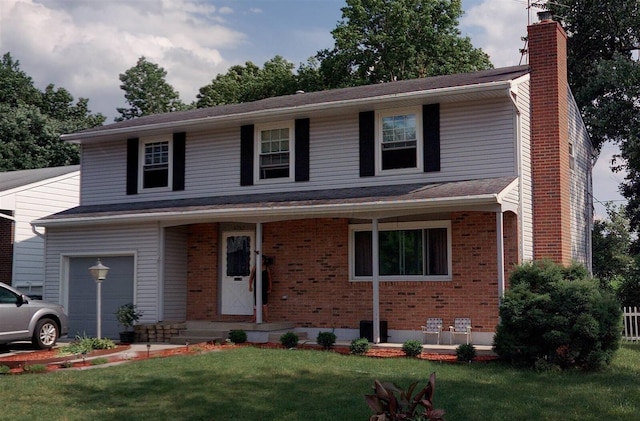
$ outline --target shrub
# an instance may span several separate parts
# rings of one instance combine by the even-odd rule
[[[402,350],[405,354],[407,356],[414,357],[418,356],[422,353],[423,349],[422,344],[420,341],[416,340],[407,340],[409,341],[404,342],[402,346]]]
[[[494,350],[500,357],[518,365],[533,367],[539,359],[562,368],[577,367],[589,370],[602,368],[610,363],[619,344],[621,312],[614,296],[600,289],[597,282],[586,275],[586,271],[577,265],[566,268],[549,261],[539,261],[518,266],[511,276],[511,288],[506,291],[500,310],[500,323],[497,327],[494,339]]]
[[[243,343],[247,341],[247,335],[245,331],[243,330],[231,330],[228,335],[231,342],[236,343]]]
[[[22,370],[26,373],[39,373],[46,372],[47,370],[47,366],[43,364],[33,364],[29,365],[25,365]]]
[[[298,335],[293,332],[287,332],[280,337],[280,341],[283,346],[287,348],[293,348],[297,346],[299,340]]]
[[[330,349],[335,343],[337,338],[336,339],[336,335],[332,332],[319,332],[316,339],[317,343],[322,346],[326,349]]]
[[[405,420],[438,421],[442,420],[445,413],[443,409],[433,409],[433,396],[435,389],[435,372],[430,374],[429,383],[414,396],[412,396],[417,383],[415,382],[405,391],[393,383],[388,382],[382,383],[377,380],[374,381],[374,395],[365,395],[368,405],[376,414],[369,419],[372,420]],[[420,413],[420,406],[424,406],[424,410]]]
[[[0,365],[0,374],[6,374],[10,373],[11,368],[8,366],[4,365]]]
[[[110,349],[117,348],[113,341],[107,338],[92,338],[85,336],[80,336],[78,335],[73,342],[66,346],[62,347],[58,350],[58,353],[63,355],[74,354],[87,354],[94,350],[103,349]]]
[[[124,327],[125,331],[127,331],[134,326],[137,321],[141,318],[143,314],[141,311],[137,310],[137,306],[132,303],[128,303],[122,305],[118,307],[115,313],[114,313],[119,324]]]
[[[476,351],[475,347],[471,344],[460,344],[456,349],[456,356],[458,361],[472,361],[476,356]]]
[[[350,353],[356,355],[364,355],[371,347],[371,346],[367,338],[357,338],[359,339],[355,339],[351,342],[350,349]]]

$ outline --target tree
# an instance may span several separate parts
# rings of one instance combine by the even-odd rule
[[[627,170],[627,175],[621,187],[621,193],[629,200],[626,208],[631,228],[637,232],[640,228],[640,63],[637,58],[640,47],[640,3],[636,0],[557,0],[548,4],[548,8],[561,20],[568,34],[568,70],[569,82],[596,150],[608,141],[619,144],[621,161],[613,170]]]
[[[227,104],[248,102],[271,97],[295,93],[297,89],[297,78],[293,71],[295,66],[280,56],[276,56],[265,63],[262,69],[250,61],[246,62],[244,66],[238,65],[231,67],[226,74],[221,74],[199,90],[197,105],[198,108]]]
[[[632,238],[629,228],[629,222],[625,215],[623,206],[615,206],[607,202],[606,207],[608,219],[595,221],[592,236],[593,264],[593,270],[594,276],[602,281],[604,286],[615,287],[615,285],[611,285],[612,281],[617,282],[627,275],[633,263],[633,258],[630,254],[630,249]]]
[[[179,98],[179,94],[165,79],[167,72],[160,66],[147,60],[143,55],[138,60],[136,65],[126,70],[124,74],[120,74],[119,78],[122,83],[120,88],[125,91],[125,98],[130,108],[116,108],[121,115],[115,118],[115,121],[122,121],[153,114],[184,110],[188,108]]]
[[[488,56],[481,50],[473,47],[469,38],[461,36],[458,26],[462,12],[460,0],[347,0],[347,6],[342,9],[343,19],[332,32],[335,42],[334,49],[321,51],[316,55],[321,64],[320,71],[328,87],[351,86],[487,69],[492,67]]]
[[[60,140],[60,135],[83,129],[100,126],[106,119],[100,114],[93,115],[88,108],[88,100],[82,97],[74,104],[72,95],[62,87],[57,89],[51,84],[42,92],[35,87],[31,78],[20,68],[19,61],[13,59],[10,53],[6,53],[0,62],[0,171],[30,169],[75,164],[79,163],[79,152],[76,145],[65,143]]]

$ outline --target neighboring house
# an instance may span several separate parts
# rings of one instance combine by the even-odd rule
[[[66,304],[72,331],[95,333],[95,287],[86,270],[99,258],[112,269],[103,284],[103,333],[118,336],[112,313],[117,305],[132,301],[144,312],[143,322],[187,320],[248,321],[252,315],[253,295],[248,288],[249,268],[264,256],[274,257],[272,291],[269,303],[269,321],[286,321],[311,332],[334,329],[340,339],[358,338],[362,320],[371,324],[375,341],[417,339],[427,317],[440,317],[447,327],[457,317],[471,317],[474,343],[491,343],[498,316],[498,306],[514,264],[547,257],[567,265],[576,260],[590,267],[590,234],[592,221],[591,166],[593,151],[566,80],[566,34],[556,22],[545,21],[529,26],[529,65],[272,98],[254,102],[149,116],[63,136],[82,147],[81,206],[36,221],[47,230],[45,298]],[[263,318],[258,304],[258,322]]]
[[[78,206],[80,186],[80,165],[5,172],[0,172],[0,281],[13,286],[27,294],[41,296],[44,282],[44,228],[37,231],[30,225],[31,221],[71,208]]]

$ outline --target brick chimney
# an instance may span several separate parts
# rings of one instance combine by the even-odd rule
[[[569,265],[571,261],[571,223],[569,149],[568,120],[569,116],[567,70],[567,36],[560,24],[552,20],[549,14],[543,12],[540,16],[541,21],[528,27],[528,43],[530,74],[532,171],[533,187],[533,209],[534,259],[548,258],[560,264]]]

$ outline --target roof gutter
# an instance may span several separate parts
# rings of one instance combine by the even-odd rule
[[[174,121],[145,125],[109,129],[86,133],[81,132],[61,135],[61,140],[73,143],[79,143],[83,139],[105,137],[117,135],[124,135],[131,132],[136,132],[167,129],[173,128],[179,123],[181,128],[185,128],[212,123],[237,120],[249,117],[257,118],[262,117],[271,117],[283,114],[288,114],[294,111],[301,111],[308,112],[368,104],[374,101],[381,102],[392,101],[400,99],[409,99],[414,97],[427,96],[465,94],[483,91],[497,91],[504,90],[508,96],[512,85],[512,80],[505,81],[481,83],[480,84],[449,87],[379,96],[297,106],[261,110],[257,111],[191,119],[180,121]]]
[[[322,216],[327,217],[335,217],[341,215],[347,215],[355,217],[360,214],[382,213],[396,211],[411,212],[432,210],[440,208],[456,206],[482,206],[501,205],[501,199],[498,194],[485,194],[485,195],[413,200],[407,201],[378,201],[354,204],[349,203],[313,205],[259,207],[255,206],[242,208],[233,207],[187,211],[152,212],[119,215],[111,215],[53,219],[42,219],[31,222],[34,226],[57,227],[105,224],[138,223],[146,221],[159,222],[173,222],[209,219],[217,221],[233,221],[249,219],[255,221],[263,219],[297,219]]]

